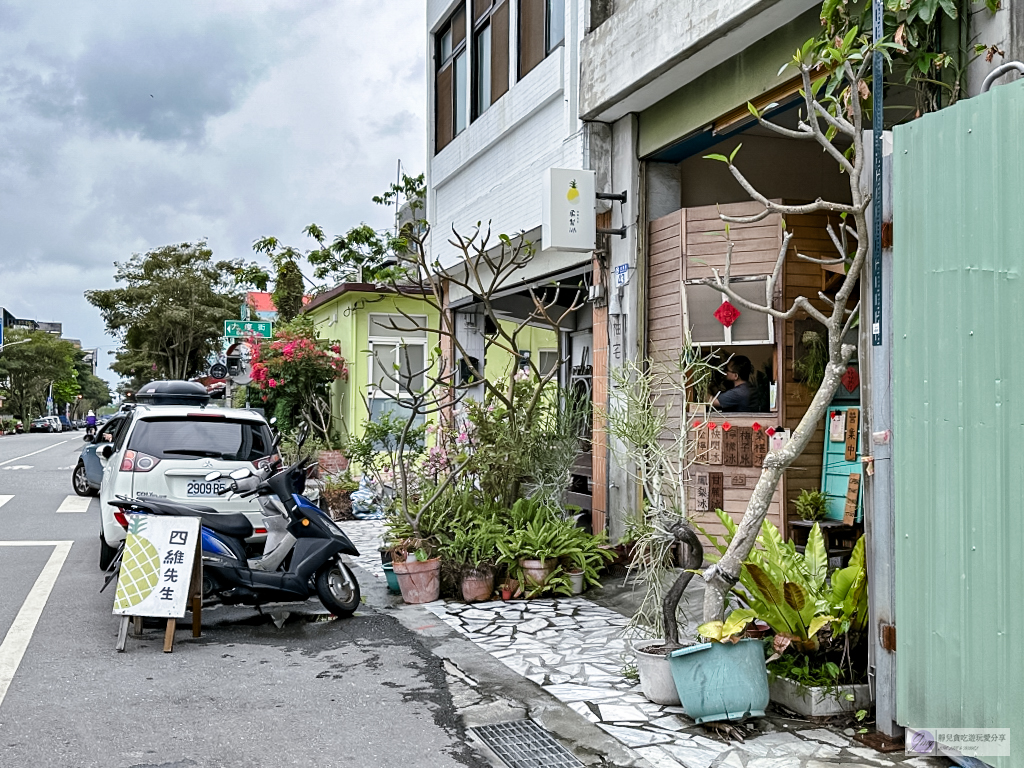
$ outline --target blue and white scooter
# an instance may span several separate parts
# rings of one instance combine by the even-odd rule
[[[245,539],[254,533],[247,518],[242,513],[221,513],[210,507],[180,504],[160,499],[119,499],[109,502],[126,513],[138,512],[156,515],[199,517],[202,525],[203,597],[227,604],[261,605],[272,602],[306,600],[315,593],[330,612],[339,617],[349,617],[360,605],[360,589],[355,577],[342,559],[342,555],[358,556],[358,551],[343,531],[323,512],[301,494],[305,483],[307,459],[300,460],[264,479],[243,468],[228,475],[232,482],[224,492],[258,497],[267,523],[268,537],[264,556],[248,559],[245,552]],[[221,479],[221,473],[213,472],[206,476],[207,481]]]

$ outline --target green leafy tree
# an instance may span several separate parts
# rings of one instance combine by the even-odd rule
[[[273,235],[257,240],[253,245],[253,250],[269,259],[273,272],[273,288],[271,296],[278,314],[278,321],[286,323],[292,321],[302,310],[305,287],[305,278],[298,263],[305,257],[301,252],[290,246],[283,246]],[[251,263],[240,266],[236,271],[236,278],[240,283],[250,285],[261,291],[266,291],[271,281],[271,274],[258,263]]]
[[[948,34],[959,24],[967,24],[976,6],[984,5],[991,14],[1000,8],[1001,0],[882,0],[884,39],[893,43],[887,55],[891,57],[887,84],[911,89],[914,105],[906,105],[911,117],[948,106],[964,96],[963,80],[968,64],[981,54],[986,54],[989,61],[996,55],[1003,55],[996,47],[980,43],[969,50],[958,34]],[[872,4],[867,0],[825,0],[821,11],[822,31],[818,42],[837,49],[851,29],[872,30]]]
[[[65,383],[75,381],[75,348],[70,342],[43,331],[9,330],[5,335],[5,344],[0,355],[0,389],[8,400],[9,410],[26,422],[34,415],[43,412],[51,383],[55,385],[55,394],[64,386],[71,397],[77,394],[77,389]]]
[[[154,379],[188,379],[204,370],[211,355],[219,349],[224,321],[237,317],[244,296],[235,278],[240,261],[216,261],[205,241],[165,246],[116,264],[118,288],[86,291],[86,299],[100,310],[107,328],[124,345],[111,369],[130,379],[133,388]]]

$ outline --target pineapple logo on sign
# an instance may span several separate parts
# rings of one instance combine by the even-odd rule
[[[143,602],[155,589],[160,577],[160,557],[155,547],[144,535],[148,520],[145,515],[130,515],[128,532],[115,600],[115,610],[132,608]]]
[[[153,516],[142,514],[129,514],[128,519],[127,534],[114,603],[113,612],[120,615],[171,618],[183,617],[192,581],[200,523],[198,518]]]
[[[574,206],[578,203],[580,196],[577,186],[577,181],[574,179],[570,181],[570,186],[566,196],[569,203],[573,205],[568,212],[568,231],[575,234],[580,223],[580,210]]]

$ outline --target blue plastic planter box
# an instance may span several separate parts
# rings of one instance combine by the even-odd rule
[[[382,568],[385,574],[389,592],[396,594],[400,593],[400,588],[397,576],[393,573],[393,566],[391,562],[382,563]]]
[[[687,715],[699,723],[723,720],[741,720],[747,717],[764,716],[769,699],[768,680],[762,641],[757,639],[743,639],[736,643],[705,643],[680,649],[670,654],[671,670],[682,705]]]

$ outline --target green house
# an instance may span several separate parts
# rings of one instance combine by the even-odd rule
[[[398,407],[392,395],[402,396],[397,383],[389,381],[385,374],[393,371],[396,363],[406,372],[422,371],[439,341],[439,334],[430,330],[439,327],[439,314],[424,299],[399,294],[385,286],[365,283],[343,283],[311,299],[303,311],[313,319],[320,337],[338,345],[348,364],[348,378],[334,383],[332,397],[332,418],[344,436],[358,437],[366,417],[375,418]],[[528,327],[519,333],[520,356],[531,355],[545,372],[559,363],[557,338],[551,330]],[[506,377],[518,367],[519,360],[507,351],[492,348],[485,363],[485,375],[492,380]],[[410,386],[414,391],[423,385],[423,376],[412,379]]]

